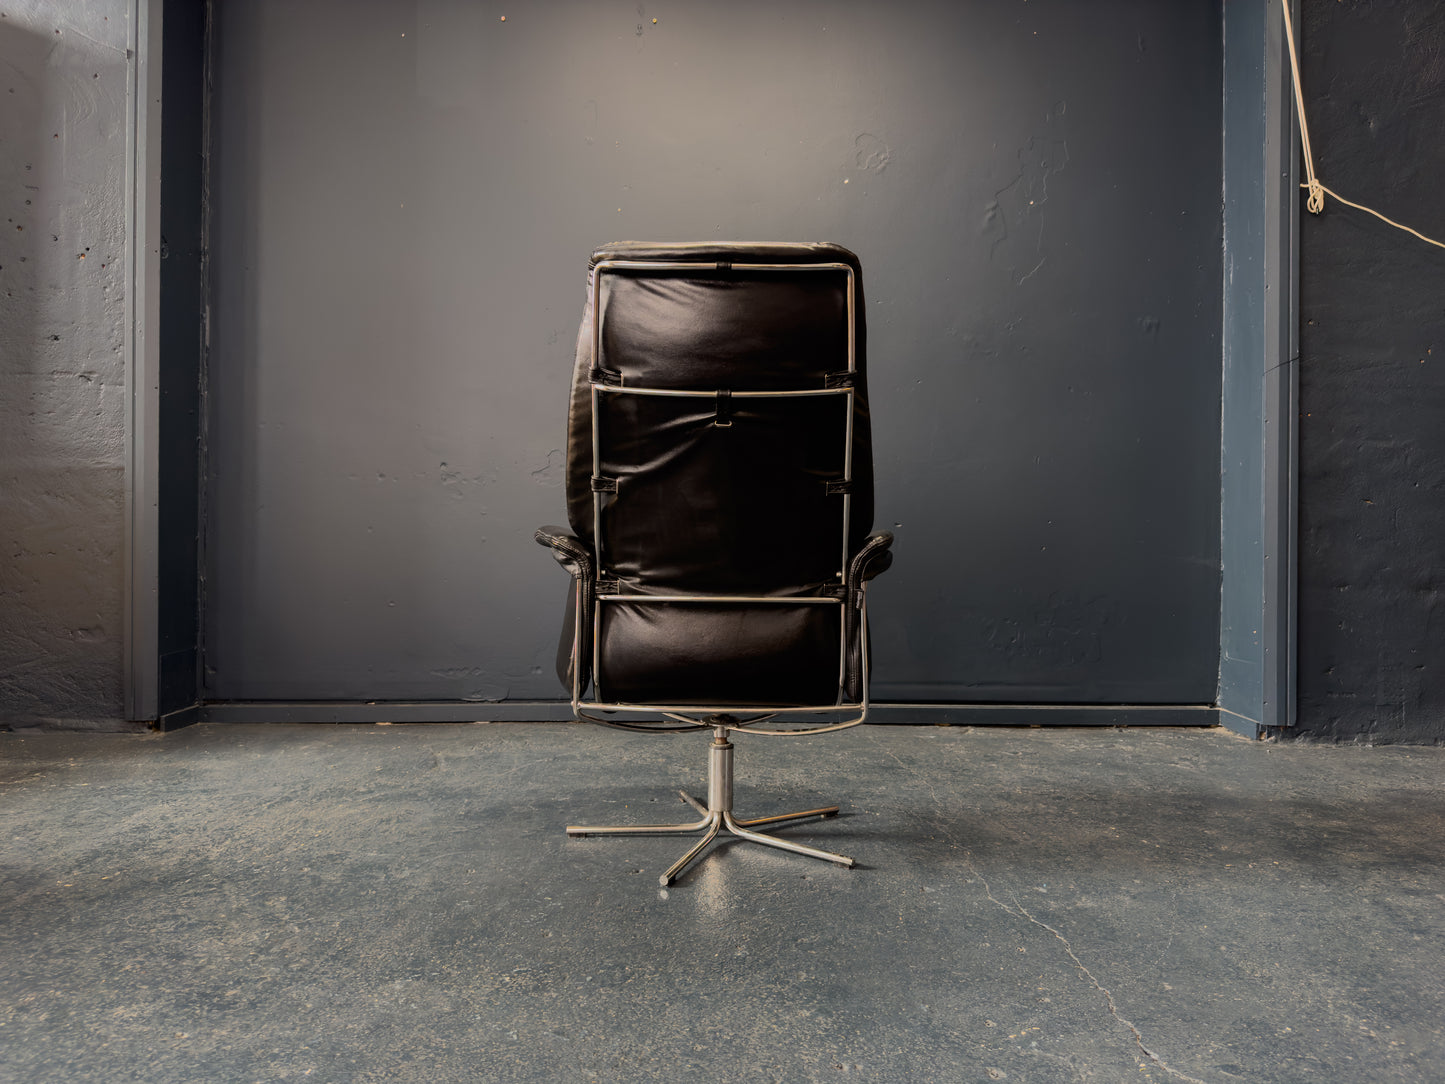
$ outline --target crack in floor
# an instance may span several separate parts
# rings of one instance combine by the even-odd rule
[[[867,737],[874,748],[890,757],[922,787],[928,791],[935,807],[941,809],[942,803],[935,787],[927,775],[905,761],[870,733]]]
[[[1074,951],[1068,939],[1056,928],[1032,915],[1014,896],[1012,908],[994,895],[990,884],[973,863],[971,855],[965,850],[965,865],[984,887],[987,898],[1012,917],[1021,917],[1052,934],[1063,946],[1066,953],[1077,969],[1105,999],[1110,1015],[1130,1032],[1139,1051],[1159,1069],[1174,1078],[1190,1084],[1209,1084],[1173,1067],[1147,1045],[1139,1028],[1119,1013],[1117,1003],[1110,990],[1101,983]],[[868,738],[878,751],[889,756],[910,774],[920,786],[928,791],[939,814],[935,823],[944,836],[958,845],[951,832],[952,824],[942,813],[942,804],[936,789],[927,775],[906,762],[872,735]]]
[[[1063,946],[1066,953],[1075,966],[1105,999],[1110,1015],[1120,1024],[1129,1030],[1139,1051],[1162,1071],[1177,1079],[1193,1084],[1209,1084],[1173,1067],[1147,1045],[1139,1028],[1120,1014],[1115,997],[1097,978],[1076,953],[1068,939],[1055,927],[1035,917],[1013,896],[1013,907],[1009,906],[994,895],[987,879],[977,869],[970,859],[965,865],[983,885],[988,899],[1011,916],[1023,918],[1053,935]]]

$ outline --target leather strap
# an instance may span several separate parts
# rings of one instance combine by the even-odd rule
[[[732,414],[731,391],[727,389],[719,389],[716,393],[715,415],[713,425],[720,427],[727,427],[732,425]]]

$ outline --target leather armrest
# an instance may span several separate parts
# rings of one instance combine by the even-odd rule
[[[848,563],[847,578],[848,603],[845,616],[845,633],[848,649],[845,677],[845,691],[849,698],[856,699],[862,696],[862,653],[865,647],[859,634],[859,621],[864,599],[864,583],[886,571],[892,563],[891,545],[894,537],[891,532],[881,531],[870,535]]]
[[[534,531],[534,541],[549,548],[557,562],[572,575],[574,582],[567,596],[567,605],[557,652],[557,674],[564,687],[576,696],[586,689],[590,680],[590,669],[594,583],[592,555],[582,541],[563,527],[548,525]]]
[[[562,527],[547,525],[538,528],[534,533],[534,538],[539,544],[550,548],[557,562],[572,575],[590,583],[592,572],[592,561],[590,553],[579,539]]]
[[[848,572],[848,580],[850,587],[856,588],[864,582],[872,579],[886,571],[891,565],[893,558],[891,547],[894,537],[890,531],[872,533],[851,560]]]

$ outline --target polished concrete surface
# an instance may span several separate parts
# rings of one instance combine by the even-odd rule
[[[783,829],[781,835],[855,856],[853,870],[743,842],[722,843],[667,890],[656,877],[688,845],[683,837],[566,839],[566,822],[687,819],[676,788],[702,789],[707,735],[636,735],[568,724],[198,726],[168,736],[0,733],[0,1081],[790,1081],[1206,1081],[1445,1081],[1445,750],[1256,744],[1218,730],[1076,730],[868,727],[807,740],[736,737],[740,817],[840,801],[842,817]]]

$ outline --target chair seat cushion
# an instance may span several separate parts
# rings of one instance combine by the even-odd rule
[[[842,606],[836,603],[640,602],[602,602],[598,694],[604,702],[719,706],[796,706],[830,704],[838,701]]]

